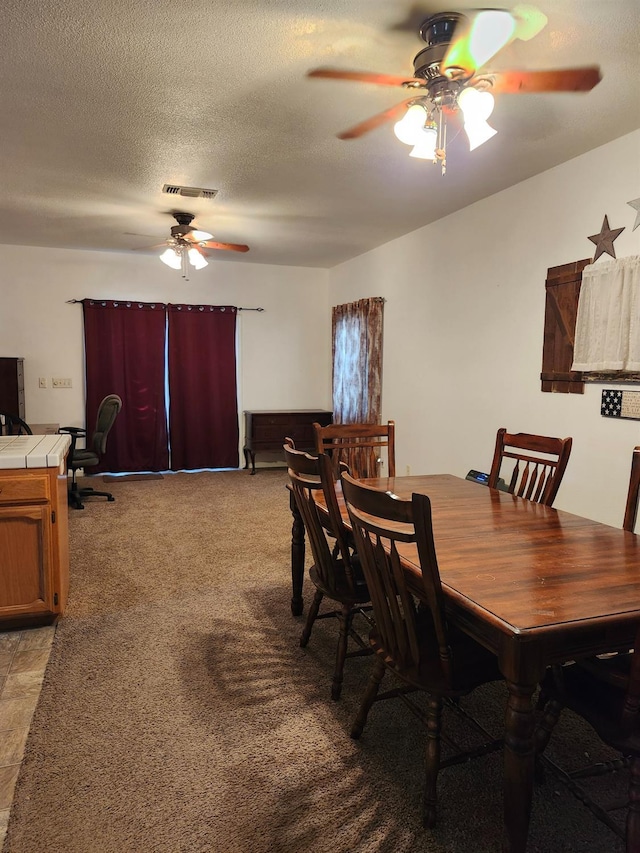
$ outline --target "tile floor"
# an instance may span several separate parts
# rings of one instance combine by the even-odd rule
[[[55,631],[55,625],[37,628],[0,632],[0,849],[5,837],[13,794],[33,713],[38,699]]]

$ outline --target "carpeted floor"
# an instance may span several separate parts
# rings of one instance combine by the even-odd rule
[[[348,660],[342,701],[328,699],[337,627],[332,619],[318,623],[307,650],[297,645],[302,621],[290,616],[290,517],[284,470],[264,470],[252,477],[243,472],[180,474],[149,482],[113,482],[114,503],[87,501],[85,511],[70,511],[72,578],[68,612],[59,625],[15,794],[4,853],[320,853],[475,853],[502,849],[502,769],[500,752],[441,772],[439,824],[433,832],[423,831],[420,820],[424,735],[417,721],[399,701],[376,704],[362,739],[354,743],[347,734],[372,662],[367,657]],[[624,845],[550,777],[535,790],[529,849],[533,853],[614,853]],[[554,750],[563,757],[589,752],[595,760],[603,750],[582,724],[566,715],[554,739]],[[464,703],[498,734],[501,729],[505,698],[503,684],[482,688]],[[463,739],[467,732],[454,717],[445,723]]]

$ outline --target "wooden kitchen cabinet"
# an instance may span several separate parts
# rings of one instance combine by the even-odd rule
[[[0,629],[54,622],[66,607],[69,583],[68,510],[67,502],[66,443],[58,467],[0,469]],[[47,436],[38,438],[59,444],[66,436]],[[0,447],[0,463],[3,463],[3,447]],[[31,440],[37,445],[37,437]]]

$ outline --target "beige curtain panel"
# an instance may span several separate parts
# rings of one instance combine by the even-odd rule
[[[378,296],[336,306],[332,310],[333,348],[333,395],[334,423],[378,423],[381,412],[382,333],[384,300]]]
[[[342,424],[361,423],[379,423],[381,414],[382,346],[384,300],[380,297],[372,297],[337,306],[332,309],[333,395],[333,411],[334,423]],[[376,453],[369,450],[363,452],[371,458],[358,460],[357,466],[361,476],[377,476]]]
[[[576,322],[573,371],[619,371],[640,372],[640,256],[631,256],[625,258],[589,265],[583,270]]]

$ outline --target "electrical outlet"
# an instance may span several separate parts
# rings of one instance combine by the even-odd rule
[[[406,476],[410,476],[411,474],[411,469],[409,465],[406,465]]]
[[[47,387],[47,381],[46,377],[40,377],[38,381],[38,387],[41,389],[46,389]]]
[[[72,380],[69,378],[52,378],[52,388],[72,388]]]

